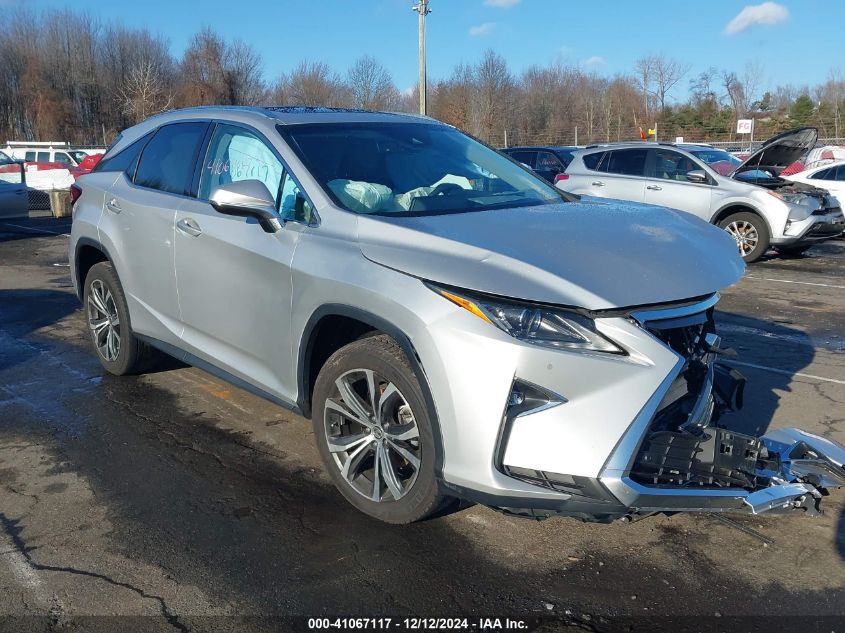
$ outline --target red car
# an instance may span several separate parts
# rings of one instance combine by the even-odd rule
[[[79,168],[82,173],[90,173],[103,156],[102,152],[97,154],[88,155],[79,162]]]

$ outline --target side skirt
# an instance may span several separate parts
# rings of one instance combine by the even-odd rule
[[[282,407],[302,417],[303,412],[296,403],[280,398],[261,389],[207,361],[193,355],[171,344],[143,335],[135,334],[136,337],[155,348],[175,358],[192,366],[207,372],[233,385]]]

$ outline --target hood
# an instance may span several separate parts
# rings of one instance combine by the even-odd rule
[[[358,216],[358,239],[363,255],[372,261],[430,281],[511,298],[598,310],[677,301],[712,293],[736,282],[745,270],[733,239],[725,232],[687,213],[636,203],[599,201],[585,198],[580,201],[532,207],[416,217]]]
[[[803,127],[784,132],[766,141],[761,148],[754,152],[734,170],[733,175],[746,171],[758,169],[769,169],[777,175],[785,168],[795,162],[800,160],[813,149],[818,139],[818,130],[813,127]]]

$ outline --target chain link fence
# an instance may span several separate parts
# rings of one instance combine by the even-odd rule
[[[640,128],[636,126],[614,127],[610,132],[577,126],[571,128],[549,129],[538,132],[519,130],[505,130],[490,135],[490,144],[496,147],[539,146],[562,146],[585,145],[613,142],[641,140]],[[657,141],[674,142],[680,138],[689,143],[706,143],[732,151],[746,151],[760,147],[765,140],[785,131],[799,126],[793,121],[756,120],[752,141],[752,135],[738,134],[733,131],[706,126],[670,127],[662,128],[658,123],[657,132]],[[845,145],[845,137],[840,133],[839,126],[815,124],[811,122],[807,125],[818,125],[820,137],[819,145]],[[647,136],[648,141],[655,138],[647,135],[650,126],[643,126],[642,130]],[[733,130],[737,126],[733,123]]]

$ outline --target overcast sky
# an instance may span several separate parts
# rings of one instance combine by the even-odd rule
[[[832,68],[845,68],[845,56],[842,49],[845,8],[844,0],[784,0],[754,3],[720,0],[704,2],[603,0],[429,0],[433,11],[428,20],[429,75],[434,79],[447,76],[458,62],[476,62],[488,47],[504,55],[514,71],[560,58],[606,75],[629,71],[639,56],[660,52],[691,64],[690,76],[710,66],[741,71],[750,59],[763,63],[765,88],[784,82],[803,85],[823,82]],[[401,90],[415,85],[417,73],[417,14],[410,10],[416,0],[137,0],[0,0],[0,7],[23,3],[42,8],[67,7],[88,12],[104,20],[119,20],[128,25],[145,26],[168,37],[175,55],[181,54],[194,31],[208,24],[225,35],[247,40],[261,53],[270,82],[303,59],[322,60],[343,71],[354,58],[369,52],[388,67]],[[688,82],[685,78],[674,97],[685,97]]]

